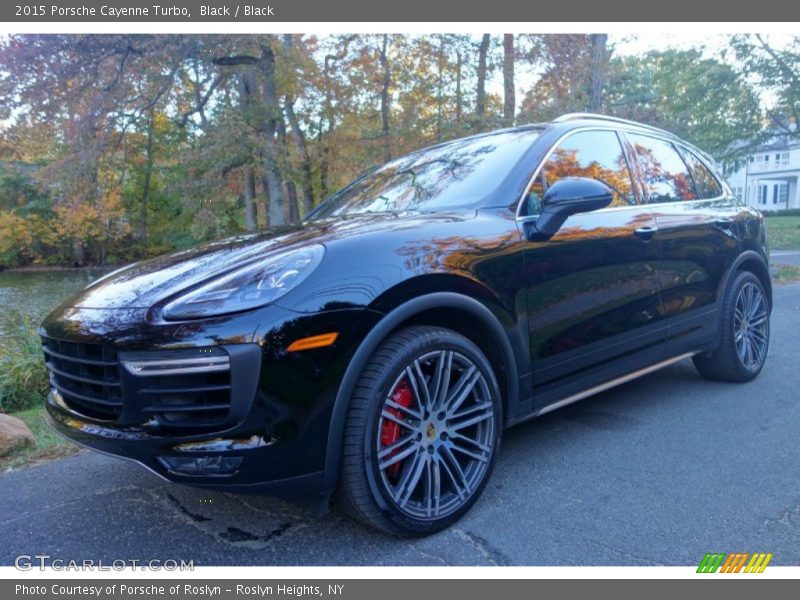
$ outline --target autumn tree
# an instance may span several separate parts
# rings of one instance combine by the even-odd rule
[[[752,87],[732,67],[713,58],[704,57],[700,50],[668,50],[663,52],[651,52],[643,56],[612,59],[606,100],[606,105],[609,113],[665,128],[721,159],[728,157],[739,148],[735,142],[757,138],[761,130],[761,110],[758,97]]]
[[[11,35],[0,41],[0,265],[45,262],[76,264],[132,260],[195,244],[199,241],[299,221],[330,194],[375,165],[434,143],[517,123],[546,121],[568,111],[596,111],[666,127],[722,158],[743,147],[737,140],[757,140],[761,124],[761,101],[753,86],[768,90],[776,102],[768,116],[793,136],[798,114],[798,37],[779,47],[770,36],[733,36],[726,55],[715,59],[700,50],[651,52],[641,56],[617,56],[606,34],[417,35],[376,33],[360,35]]]

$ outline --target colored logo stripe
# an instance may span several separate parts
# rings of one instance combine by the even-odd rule
[[[707,553],[704,557],[697,569],[697,573],[715,573],[725,558],[726,554]]]
[[[773,556],[773,553],[755,553],[752,557],[744,571],[746,573],[756,573],[754,572],[763,573]]]
[[[773,556],[773,553],[733,553],[729,554],[719,553],[707,553],[702,560],[696,572],[701,573],[715,573],[719,570],[720,573],[738,573],[742,571],[745,573],[763,573]]]

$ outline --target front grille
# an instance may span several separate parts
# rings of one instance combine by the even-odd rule
[[[67,341],[42,336],[43,347],[52,385],[60,394],[66,404],[75,411],[92,418],[103,420],[117,420],[122,412],[123,404],[119,366],[116,354],[113,350],[102,345]]]
[[[255,396],[261,361],[261,348],[256,344],[241,344],[228,346],[146,351],[117,351],[110,346],[63,340],[42,334],[42,343],[52,386],[67,408],[85,417],[115,423],[121,426],[145,425],[177,433],[189,430],[199,431],[231,426],[245,418]]]
[[[147,418],[154,418],[163,426],[181,428],[204,428],[222,425],[229,419],[231,405],[231,377],[229,356],[223,351],[217,349],[200,354],[179,352],[175,354],[150,355],[143,359],[125,355],[121,363],[133,377],[137,389],[138,401],[142,414]]]

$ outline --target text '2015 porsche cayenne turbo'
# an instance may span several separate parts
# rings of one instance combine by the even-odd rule
[[[103,452],[133,459],[170,481],[232,491],[269,493],[326,505],[333,502],[353,516],[386,532],[421,536],[451,525],[470,508],[488,482],[505,428],[690,356],[700,373],[712,379],[744,382],[760,373],[768,351],[771,298],[764,219],[735,198],[710,157],[665,131],[601,115],[571,114],[549,123],[514,128],[452,141],[410,154],[369,172],[326,200],[300,226],[230,239],[131,265],[94,282],[47,316],[41,331],[52,387],[46,405],[49,424],[73,441]]]

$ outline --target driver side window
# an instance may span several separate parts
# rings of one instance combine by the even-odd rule
[[[612,131],[583,131],[569,136],[552,152],[526,193],[521,212],[522,216],[534,216],[541,212],[543,198],[548,188],[560,179],[567,177],[582,177],[599,180],[605,183],[615,191],[613,200],[609,206],[627,206],[636,204],[631,175],[623,149],[617,134]]]

